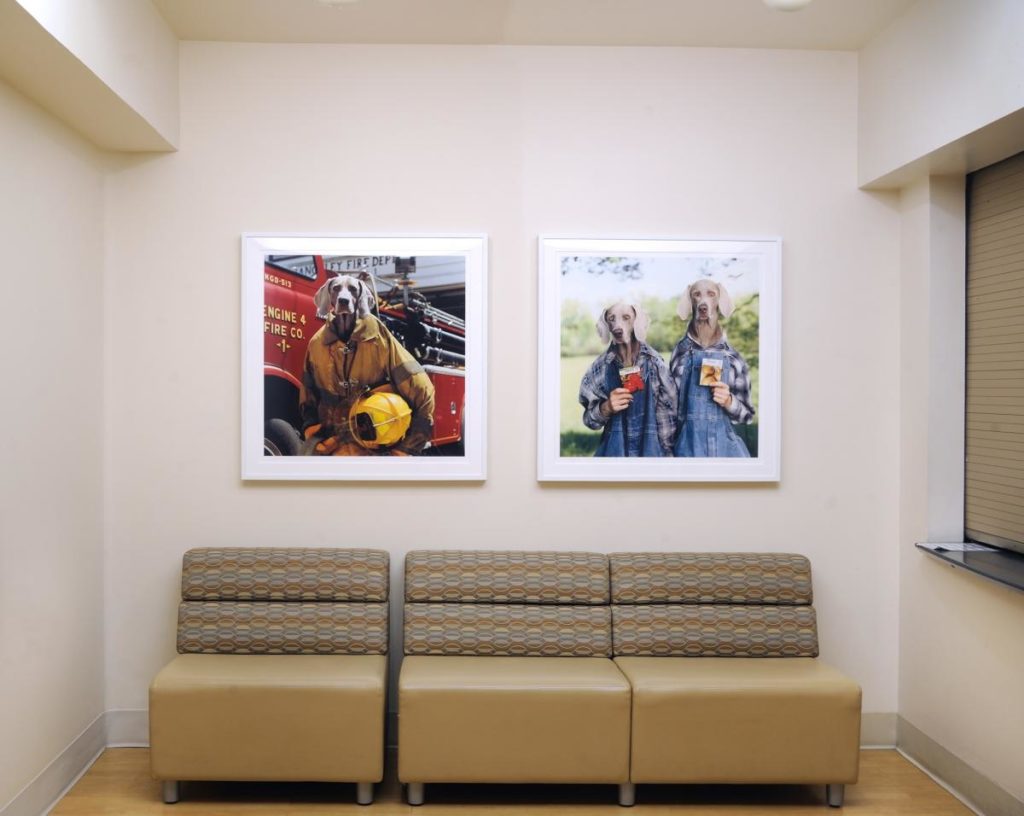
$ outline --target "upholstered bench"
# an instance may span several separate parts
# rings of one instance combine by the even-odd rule
[[[150,688],[151,769],[154,777],[164,781],[164,801],[178,801],[180,780],[251,780],[356,782],[359,804],[371,803],[374,783],[383,777],[388,619],[389,560],[384,551],[342,549],[196,549],[184,554],[177,640],[178,656],[159,672]]]
[[[630,689],[627,681],[611,660],[611,628],[607,556],[574,552],[413,551],[407,555],[405,572],[404,657],[399,679],[399,780],[406,784],[409,804],[423,804],[425,783],[604,783],[620,785],[620,799],[631,805],[629,774]]]
[[[802,556],[783,554],[667,553],[632,553],[610,555],[615,662],[632,686],[631,779],[632,783],[825,783],[828,805],[841,806],[845,783],[855,783],[858,776],[861,691],[858,685],[819,660],[809,561]]]

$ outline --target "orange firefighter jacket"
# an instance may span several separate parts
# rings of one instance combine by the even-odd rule
[[[389,383],[408,403],[412,411],[411,423],[405,437],[394,447],[406,453],[420,453],[431,438],[435,400],[434,386],[422,366],[375,316],[368,315],[358,319],[348,342],[340,340],[329,321],[311,338],[306,353],[300,397],[303,431],[315,424],[323,425],[320,436],[336,436],[341,444],[352,442],[348,419],[350,408],[357,398],[378,386]]]

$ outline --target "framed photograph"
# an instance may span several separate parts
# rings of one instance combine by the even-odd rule
[[[539,247],[540,303],[538,476],[539,480],[725,482],[778,481],[780,477],[781,316],[780,239],[595,239],[541,238]]]
[[[242,479],[337,480],[484,480],[486,452],[486,238],[482,236],[342,236],[299,234],[244,234],[242,241]]]

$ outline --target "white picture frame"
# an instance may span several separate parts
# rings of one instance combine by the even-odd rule
[[[777,238],[581,238],[542,236],[539,241],[539,328],[538,475],[539,481],[668,482],[773,482],[781,480],[781,240]],[[594,412],[585,418],[578,390],[585,374],[593,385],[595,372],[610,365],[607,355],[614,346],[586,339],[586,320],[596,336],[596,324],[612,301],[643,302],[659,315],[650,324],[652,339],[656,327],[666,368],[671,361],[668,345],[681,342],[689,327],[677,314],[666,318],[667,300],[678,300],[691,283],[708,279],[735,286],[741,305],[733,316],[738,334],[742,328],[746,349],[755,348],[756,368],[748,366],[753,383],[746,397],[754,404],[749,429],[729,422],[735,437],[743,430],[743,450],[755,449],[747,458],[737,454],[711,456],[691,455],[693,448],[679,438],[683,421],[677,411],[673,446],[660,445],[659,455],[594,455],[593,449],[613,450],[603,442],[605,430],[585,426],[596,421]],[[678,405],[685,351],[693,345],[680,348],[679,379],[640,394],[675,393]],[[668,431],[662,412],[652,410],[651,438],[664,439]],[[726,338],[729,342],[729,319],[720,315]],[[600,405],[588,388],[591,405]],[[686,431],[693,434],[697,420]]]
[[[480,481],[486,479],[487,239],[485,235],[334,235],[303,233],[246,233],[242,235],[242,368],[241,467],[243,480],[423,481]],[[376,318],[398,330],[386,336],[409,347],[436,389],[431,442],[413,455],[393,455],[400,445],[352,457],[319,453],[305,439],[303,413],[297,403],[304,372],[304,355],[312,335],[327,321],[315,315],[313,293],[329,276],[350,273],[375,288]],[[292,448],[294,437],[281,430],[290,424],[299,438],[299,449]],[[404,288],[411,300],[401,303]],[[395,324],[394,313],[406,321]],[[405,340],[415,334],[418,344]],[[459,272],[463,287],[460,303]]]

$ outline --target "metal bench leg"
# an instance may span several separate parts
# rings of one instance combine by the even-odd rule
[[[620,783],[618,799],[619,805],[623,807],[632,807],[635,803],[636,787],[634,783]]]
[[[826,789],[827,804],[831,807],[838,808],[843,806],[845,788],[845,784],[827,784]]]
[[[410,806],[419,806],[423,804],[425,799],[425,783],[408,783],[407,788],[407,801]]]
[[[162,783],[162,794],[163,802],[167,804],[173,804],[178,802],[180,797],[180,788],[178,780],[164,780]]]
[[[373,801],[373,783],[369,782],[359,782],[357,785],[356,800],[358,805],[370,805]]]

